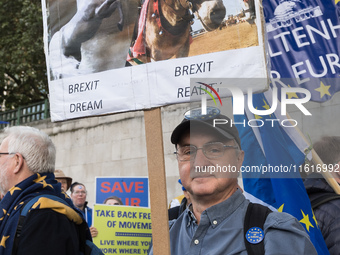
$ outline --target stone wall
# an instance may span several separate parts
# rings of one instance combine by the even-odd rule
[[[95,201],[95,176],[137,176],[142,177],[148,175],[146,150],[145,129],[143,111],[132,112],[71,120],[62,122],[52,123],[48,120],[32,123],[32,125],[43,130],[51,136],[57,147],[57,157],[56,168],[62,170],[75,181],[83,183],[87,186],[89,206],[93,205]],[[306,105],[313,116],[305,116],[294,106],[288,108],[291,118],[296,119],[303,134],[310,137],[313,141],[324,135],[340,135],[339,129],[340,125],[340,92],[329,101],[325,103],[307,103]],[[175,148],[170,142],[170,136],[173,129],[183,118],[183,113],[190,108],[189,103],[162,107],[162,119],[167,185],[167,191],[168,201],[182,193],[180,186],[177,182],[178,178],[178,171],[176,159],[173,153]],[[230,100],[226,100],[230,111],[223,114],[231,116],[232,112]]]
[[[85,184],[87,188],[89,205],[92,206],[95,201],[95,180],[96,176],[125,177],[143,177],[148,175],[146,150],[145,131],[145,127],[143,115],[143,111],[131,112],[102,116],[71,120],[53,123],[47,120],[32,123],[31,125],[43,130],[45,132],[50,135],[57,148],[57,153],[56,168],[63,170],[66,175],[72,177],[73,181],[77,181]],[[168,200],[182,193],[181,188],[177,182],[178,178],[177,162],[174,153],[174,147],[170,142],[170,135],[172,130],[183,118],[183,112],[187,110],[187,105],[170,106],[162,109],[162,119],[164,135],[164,144],[166,171],[168,186]]]

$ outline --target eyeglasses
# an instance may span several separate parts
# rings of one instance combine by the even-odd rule
[[[17,153],[2,152],[0,152],[0,155],[12,155]],[[25,157],[23,155],[19,153],[22,157],[25,161]]]
[[[14,154],[16,153],[3,152],[1,153],[0,154],[1,155],[9,155]]]
[[[72,193],[74,193],[74,194],[79,195],[82,194],[80,195],[84,195],[88,192],[84,191],[76,191]]]
[[[220,142],[210,142],[212,143],[207,143],[202,146],[204,147],[198,148],[193,145],[183,146],[179,146],[174,154],[176,154],[179,161],[193,161],[195,158],[198,150],[202,149],[204,155],[209,159],[214,159],[219,158],[223,156],[227,148],[238,149],[238,146],[226,145]]]

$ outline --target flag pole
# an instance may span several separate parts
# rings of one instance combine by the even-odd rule
[[[339,185],[329,171],[328,170],[326,171],[322,171],[322,175],[323,177],[332,188],[335,192],[336,194],[340,194],[340,187]],[[319,165],[323,165],[324,163],[314,149],[312,147],[311,153],[312,151],[312,158],[315,164]],[[299,134],[304,140],[307,144],[309,146],[311,146],[309,142],[299,128],[295,126],[295,128]],[[291,119],[290,114],[289,116],[288,112],[286,113],[287,119]]]

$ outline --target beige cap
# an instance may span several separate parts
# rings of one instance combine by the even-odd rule
[[[54,171],[55,179],[66,179],[67,181],[67,191],[71,185],[72,181],[72,178],[71,177],[67,177],[62,170],[56,170]]]

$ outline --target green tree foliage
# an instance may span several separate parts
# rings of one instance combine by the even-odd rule
[[[0,104],[5,103],[6,110],[16,108],[20,105],[26,105],[40,101],[47,98],[48,91],[44,50],[43,41],[43,28],[41,0],[0,0],[0,24],[1,28],[0,33]]]

